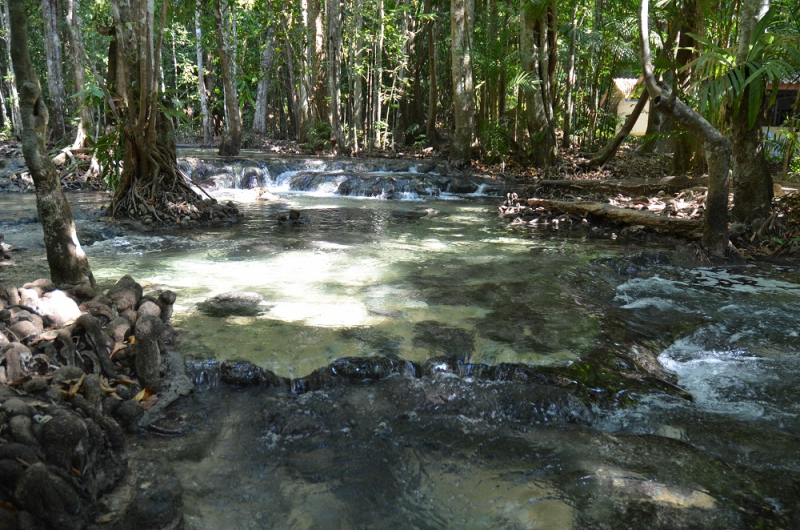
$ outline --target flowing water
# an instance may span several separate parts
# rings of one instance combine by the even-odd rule
[[[247,217],[243,225],[204,231],[137,235],[95,226],[90,218],[106,197],[89,193],[71,197],[95,276],[104,286],[129,273],[148,290],[171,289],[178,294],[173,324],[180,332],[174,346],[186,356],[198,384],[195,394],[173,407],[164,424],[179,437],[143,436],[132,446],[132,463],[157,458],[180,482],[187,528],[707,528],[800,527],[797,503],[800,493],[799,351],[800,277],[796,269],[770,267],[682,268],[667,248],[629,246],[589,231],[517,230],[496,216],[497,198],[446,195],[403,201],[341,197],[317,191],[300,193],[283,189],[281,202],[260,201],[252,190],[230,189],[214,192],[220,200],[233,200]],[[235,388],[218,383],[220,361],[246,361],[294,381],[320,370],[337,371],[337,358],[387,358],[408,368],[378,381],[335,382],[305,394],[281,388]],[[32,196],[0,196],[0,231],[14,247],[14,264],[0,266],[0,282],[18,284],[47,274]],[[202,310],[206,299],[229,291],[255,292],[264,300],[245,315],[221,315]],[[551,375],[547,382],[516,376],[479,376],[496,372],[520,374],[525,366]],[[280,220],[291,208],[302,212],[298,224]],[[670,391],[672,382],[692,395]]]

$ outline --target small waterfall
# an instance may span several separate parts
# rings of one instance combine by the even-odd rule
[[[187,374],[194,384],[196,389],[200,390],[208,388],[215,388],[219,386],[221,378],[220,363],[215,360],[205,360],[203,361],[186,361],[186,366]]]

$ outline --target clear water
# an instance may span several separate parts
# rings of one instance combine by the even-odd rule
[[[187,427],[181,438],[144,437],[133,448],[132,462],[162,454],[182,484],[187,528],[748,528],[758,524],[789,527],[797,521],[798,445],[800,278],[796,270],[758,267],[685,269],[657,264],[628,268],[612,265],[643,249],[575,233],[516,231],[496,216],[496,201],[482,196],[397,202],[285,193],[283,202],[268,204],[246,190],[225,190],[218,198],[235,201],[247,217],[242,227],[162,235],[124,235],[86,245],[96,279],[107,286],[129,273],[149,290],[172,289],[179,295],[173,325],[181,331],[177,346],[190,360],[246,360],[284,376],[303,376],[344,356],[390,355],[422,363],[440,355],[457,356],[463,363],[519,363],[537,366],[567,366],[597,353],[657,344],[657,359],[694,398],[693,402],[655,393],[624,409],[595,407],[590,425],[527,420],[531,406],[551,403],[553,396],[516,382],[494,383],[452,376],[419,380],[398,376],[374,384],[349,386],[295,396],[278,389],[234,389],[201,383],[195,395],[175,407],[168,421]],[[47,274],[36,223],[14,223],[36,212],[31,196],[0,196],[0,230],[10,244],[27,249],[13,252],[15,265],[0,265],[0,283],[18,283]],[[264,298],[259,316],[221,318],[204,315],[197,304],[227,291],[254,291]],[[80,226],[104,196],[74,197]],[[288,226],[277,219],[290,208],[302,211],[302,223]]]

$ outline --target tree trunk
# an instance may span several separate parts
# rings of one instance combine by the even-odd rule
[[[291,46],[287,44],[285,48],[286,66],[287,64],[286,77],[286,93],[290,127],[287,133],[287,138],[297,138],[298,131],[297,120],[297,96],[295,88],[295,82],[296,78],[295,74],[293,52]]]
[[[738,111],[738,115],[731,111],[730,135],[733,151],[733,179],[734,201],[732,212],[734,218],[739,221],[749,222],[757,218],[765,218],[769,211],[773,197],[773,184],[764,154],[762,134],[759,120],[751,127],[749,121],[751,83],[745,90]],[[769,0],[743,0],[740,27],[740,38],[736,62],[739,66],[747,61],[749,50],[753,40],[756,25],[769,8]],[[759,79],[752,83],[764,83]],[[753,74],[749,70],[745,75]]]
[[[613,157],[624,140],[628,137],[640,115],[647,103],[650,96],[646,89],[639,99],[631,114],[627,118],[623,126],[612,141],[587,161],[581,164],[583,166],[599,166],[604,164]]]
[[[709,169],[709,184],[703,228],[702,244],[711,255],[721,256],[725,254],[729,245],[727,224],[728,208],[729,176],[731,153],[731,143],[702,116],[679,100],[668,86],[659,86],[655,79],[651,60],[649,40],[649,0],[640,0],[639,27],[640,60],[647,89],[655,109],[663,113],[675,122],[704,141],[705,153]]]
[[[558,155],[555,131],[554,101],[555,83],[555,71],[557,64],[557,51],[556,47],[557,33],[557,23],[556,2],[553,2],[545,15],[539,19],[539,60],[540,78],[542,82],[542,95],[544,114],[546,123],[544,149],[545,149],[544,162],[545,175],[549,174],[550,167],[556,160]]]
[[[312,86],[313,87],[311,57],[313,56],[312,29],[309,23],[309,13],[308,0],[301,0],[301,13],[303,26],[305,34],[305,44],[303,52],[301,55],[301,70],[300,91],[298,105],[298,139],[301,143],[306,142],[312,124],[314,120],[311,102]]]
[[[378,14],[379,30],[377,42],[375,46],[375,62],[372,74],[372,86],[373,92],[372,105],[372,124],[374,137],[373,142],[373,147],[380,148],[382,144],[381,139],[381,124],[380,124],[382,104],[382,82],[383,72],[382,59],[384,39],[384,0],[378,0]]]
[[[353,28],[355,40],[352,46],[351,44],[350,75],[352,100],[351,125],[351,147],[353,152],[359,152],[359,139],[365,129],[364,119],[363,76],[362,72],[363,66],[363,35],[362,37],[363,25],[362,0],[355,0],[354,7],[354,17]]]
[[[82,46],[78,39],[78,29],[80,25],[77,14],[79,5],[79,0],[66,0],[66,15],[67,25],[69,29],[70,59],[73,72],[73,89],[75,93],[79,93],[83,91],[85,85]],[[87,138],[89,137],[91,128],[91,118],[90,111],[85,102],[85,97],[81,97],[77,101],[79,119],[75,139],[72,145],[73,150],[83,148]]]
[[[260,73],[261,77],[258,82],[256,100],[255,111],[252,128],[254,132],[264,136],[267,132],[268,118],[268,105],[270,82],[270,72],[274,58],[274,29],[270,24],[265,31],[265,42],[260,58]]]
[[[449,158],[451,163],[457,167],[465,167],[470,165],[475,116],[475,108],[472,63],[472,54],[471,45],[474,14],[474,0],[451,0],[451,52],[453,95],[454,132],[452,138]]]
[[[539,50],[536,27],[538,22],[532,15],[529,9],[523,8],[520,17],[520,60],[522,68],[530,77],[532,88],[525,93],[525,121],[529,136],[529,150],[533,163],[539,165],[545,165],[548,151],[546,147],[546,139],[548,126],[544,106],[544,100],[542,92],[542,81],[539,73],[540,69],[538,64]]]
[[[226,132],[219,148],[219,154],[223,156],[237,156],[241,148],[242,129],[235,75],[231,58],[232,54],[231,45],[232,39],[227,26],[227,17],[228,8],[226,0],[214,0],[213,5],[215,24],[215,31],[220,62],[224,91],[224,100],[226,119],[225,128]]]
[[[198,77],[198,89],[200,101],[202,121],[203,141],[203,145],[207,146],[211,145],[213,135],[209,110],[207,101],[204,65],[204,57],[202,45],[201,12],[201,2],[198,0],[195,7],[195,26],[196,50]]]
[[[116,97],[107,96],[107,102],[120,126],[122,133],[121,141],[123,153],[122,170],[109,213],[112,217],[137,220],[146,226],[151,225],[187,227],[197,223],[202,225],[238,222],[238,211],[233,206],[222,206],[210,198],[204,201],[188,184],[178,168],[172,123],[161,111],[161,106],[169,106],[169,100],[157,101],[157,90],[161,60],[160,54],[169,0],[163,0],[159,25],[156,33],[154,3],[150,0],[115,0],[112,5],[116,47],[115,55],[109,58],[109,70],[114,70],[117,93]]]
[[[341,97],[340,79],[342,42],[341,19],[341,7],[340,0],[326,0],[328,47],[328,88],[330,101],[329,110],[329,121],[331,128],[332,139],[337,141],[333,147],[335,152],[348,151],[345,141],[343,129],[340,117]]]
[[[434,147],[438,147],[438,141],[436,128],[438,97],[436,55],[436,42],[434,37],[435,31],[435,21],[432,17],[427,23],[426,33],[427,33],[428,54],[429,72],[429,88],[428,107],[426,125],[426,138],[427,144]],[[429,14],[432,13],[431,0],[425,0],[425,12]]]
[[[19,96],[16,84],[13,80],[8,82],[10,101],[10,112],[12,129],[15,137],[19,139],[22,134],[22,122],[19,103]],[[12,71],[3,73],[13,75],[14,68],[11,47],[10,39],[3,37],[4,52],[6,55],[8,68]],[[9,5],[9,1],[3,2],[3,35],[10,35],[10,20]]]
[[[94,286],[95,282],[86,256],[79,243],[70,207],[64,195],[57,170],[47,154],[45,147],[45,140],[48,122],[48,112],[43,100],[39,80],[35,75],[31,64],[28,46],[27,18],[24,0],[9,0],[11,46],[16,82],[19,87],[22,128],[22,140],[23,154],[35,184],[39,218],[43,228],[46,252],[52,281],[57,284],[78,284],[87,282]]]
[[[571,147],[571,130],[573,110],[573,99],[572,101],[573,90],[576,80],[575,59],[576,51],[578,2],[576,1],[573,6],[570,28],[569,47],[567,63],[564,113],[563,132],[561,147],[567,149]]]
[[[54,0],[41,0],[42,15],[44,24],[44,44],[50,104],[52,109],[51,119],[52,140],[57,143],[61,141],[65,135],[64,117],[65,113],[65,100],[63,76],[62,72],[61,41],[58,25],[58,8]]]
[[[660,138],[659,133],[661,132],[662,120],[662,116],[660,113],[651,111],[648,114],[648,121],[644,141],[636,152],[643,154],[650,154],[654,153],[658,145]]]
[[[311,56],[311,65],[313,80],[312,106],[313,110],[313,123],[328,119],[328,107],[326,99],[328,95],[326,84],[327,74],[325,70],[325,49],[326,45],[325,32],[325,28],[323,22],[323,0],[310,0],[309,7],[309,14],[313,40],[313,52]]]

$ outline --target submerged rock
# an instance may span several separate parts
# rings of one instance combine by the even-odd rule
[[[264,311],[263,297],[257,293],[251,292],[226,292],[209,299],[199,304],[198,307],[202,312],[209,316],[218,317],[241,316],[256,316]]]

